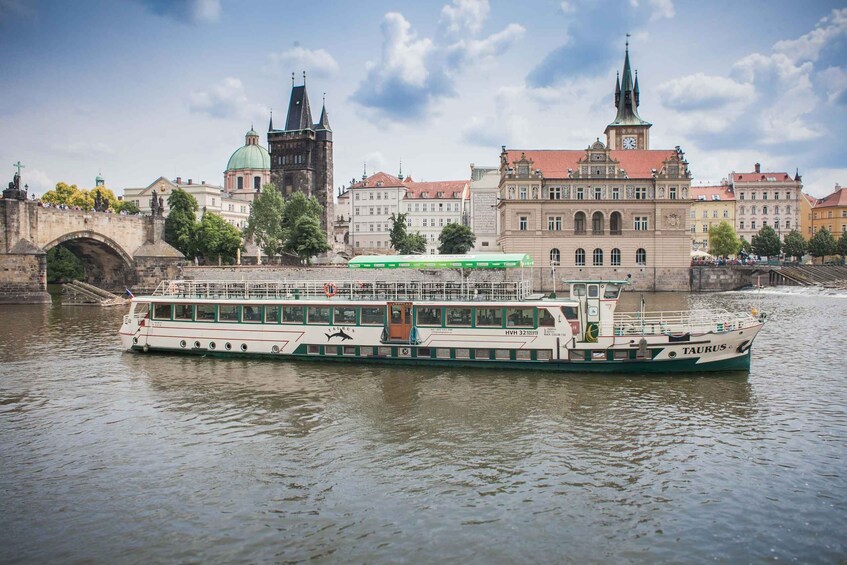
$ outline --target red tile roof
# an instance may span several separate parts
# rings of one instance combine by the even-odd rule
[[[837,187],[836,191],[821,199],[816,200],[813,204],[814,208],[832,207],[847,206],[847,187]]]
[[[377,172],[363,181],[360,181],[352,185],[352,188],[374,188],[378,186],[378,183],[381,183],[380,188],[391,187],[399,187],[404,186],[403,182],[397,177],[383,172]]]
[[[784,172],[760,172],[738,173],[733,172],[730,176],[729,182],[767,182],[767,178],[774,178],[779,182],[791,181],[794,179],[790,175]]]
[[[714,196],[719,196],[721,201],[735,201],[735,195],[731,185],[723,184],[724,185],[700,186],[691,186],[690,191],[691,198],[696,201],[703,195],[705,201],[712,201]]]
[[[418,199],[425,191],[427,194],[427,198],[438,198],[437,193],[443,193],[441,198],[458,198],[467,197],[466,193],[469,189],[469,180],[463,180],[444,181],[424,182],[415,182],[408,179],[403,183],[407,186],[406,198]]]
[[[545,178],[568,178],[568,169],[579,171],[579,161],[587,157],[587,150],[521,150],[509,149],[507,153],[508,162],[512,163],[520,159],[523,153],[532,163],[532,170],[540,169]],[[660,171],[665,160],[676,155],[676,150],[611,150],[611,159],[618,161],[618,167],[624,169],[629,178],[652,178],[652,169]]]

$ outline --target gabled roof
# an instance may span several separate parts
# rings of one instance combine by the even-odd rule
[[[383,172],[377,172],[364,180],[354,183],[350,188],[372,188],[403,187],[404,183],[397,177]]]
[[[768,182],[768,178],[773,178],[778,182],[792,181],[793,179],[787,172],[760,172],[738,173],[734,172],[730,174],[729,182]]]
[[[509,149],[507,153],[507,159],[510,164],[520,159],[522,154],[532,161],[531,170],[540,169],[543,176],[548,179],[555,178],[568,179],[568,169],[578,173],[581,159],[587,160],[588,150],[525,150]],[[652,178],[652,170],[661,171],[666,160],[677,155],[676,150],[613,150],[609,152],[611,158],[618,162],[617,167],[625,170],[628,178]]]
[[[837,207],[847,206],[847,187],[837,187],[837,190],[823,198],[816,201],[813,205],[814,208]]]
[[[690,192],[691,198],[696,201],[700,200],[701,195],[707,201],[717,200],[716,197],[721,201],[735,201],[735,194],[730,184],[722,184],[722,185],[702,186],[690,186]]]

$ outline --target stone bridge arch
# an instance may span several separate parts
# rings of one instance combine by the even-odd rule
[[[60,236],[43,246],[44,251],[48,251],[53,248],[60,245],[69,250],[84,263],[86,275],[86,282],[105,289],[122,291],[126,287],[134,285],[136,276],[134,261],[132,255],[118,243],[109,237],[93,231],[74,231]]]

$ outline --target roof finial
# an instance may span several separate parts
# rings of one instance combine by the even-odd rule
[[[632,34],[628,33],[626,35],[626,49],[628,52],[629,40],[629,39],[631,35]]]
[[[305,87],[306,83],[306,72],[307,71],[303,70],[303,84]]]
[[[325,105],[326,93],[327,92],[323,92],[322,98],[322,102],[324,106]]]
[[[292,71],[291,75],[292,85],[292,89],[295,85],[295,73],[296,72]]]
[[[399,173],[398,177],[401,181],[403,180],[402,165],[402,157],[399,162]]]
[[[363,162],[363,174],[362,179],[363,181],[366,180],[367,176],[366,169],[366,162],[367,161]]]

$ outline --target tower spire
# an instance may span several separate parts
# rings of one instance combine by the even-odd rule
[[[270,118],[269,122],[268,131],[272,131],[273,129],[273,118],[272,107],[270,110]]]
[[[402,157],[399,162],[399,171],[398,178],[402,181],[404,177],[403,178],[402,167]]]
[[[649,123],[645,121],[638,115],[637,108],[640,103],[637,76],[637,71],[634,81],[629,54],[629,40],[630,34],[626,34],[625,55],[623,69],[616,84],[615,95],[615,105],[617,109],[617,114],[615,120],[609,125],[645,125]]]
[[[366,166],[366,162],[367,161],[363,162],[363,174],[362,179],[363,181],[367,179]]]

